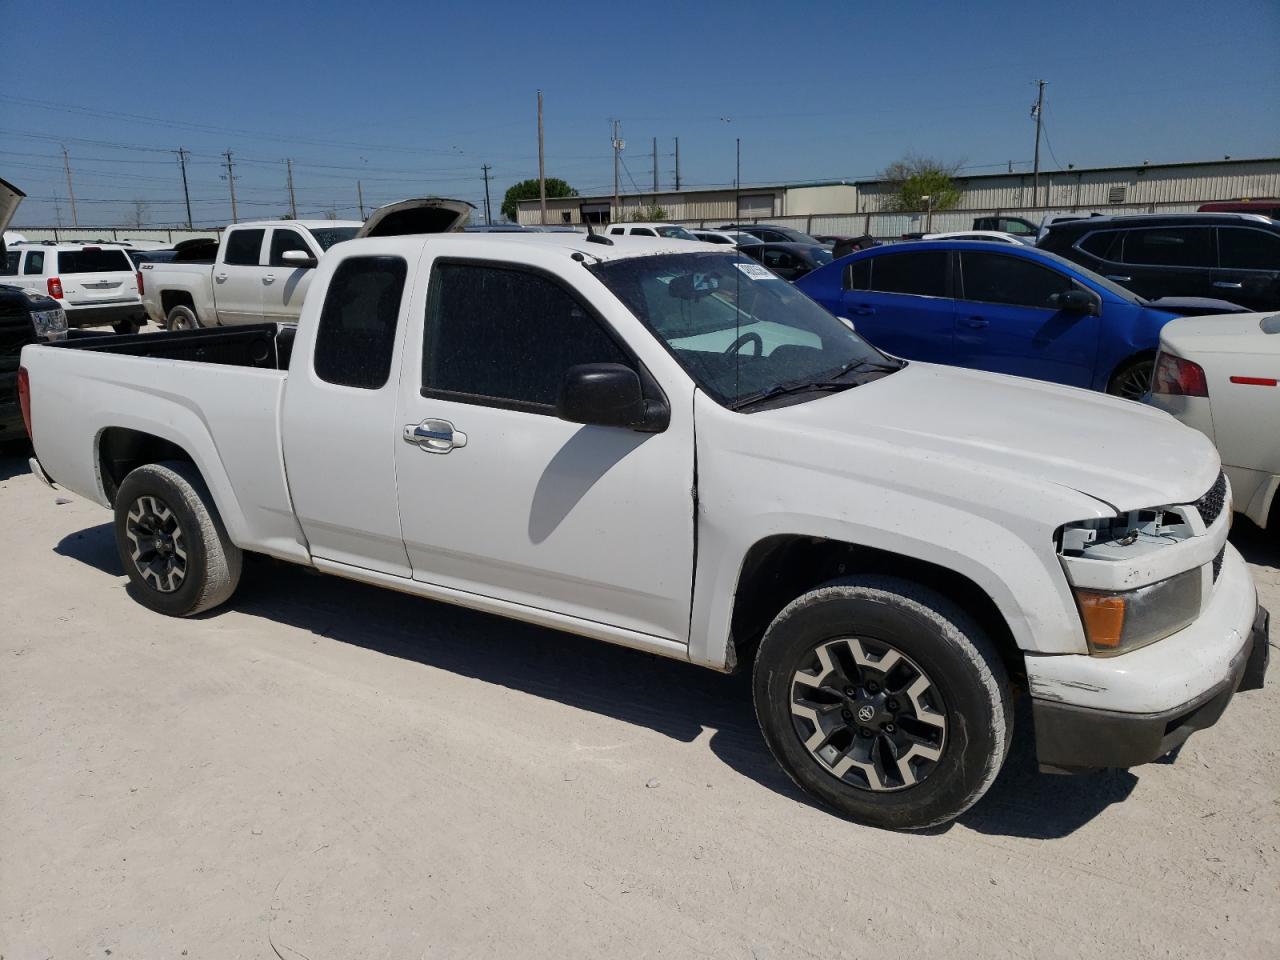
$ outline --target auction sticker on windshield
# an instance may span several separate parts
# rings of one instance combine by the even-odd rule
[[[763,266],[755,263],[749,263],[735,262],[734,266],[751,279],[760,280],[778,279],[773,273]]]

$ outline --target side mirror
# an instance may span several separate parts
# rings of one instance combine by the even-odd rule
[[[665,428],[670,415],[664,404],[646,404],[639,376],[630,367],[614,363],[577,364],[569,369],[562,384],[556,408],[556,416],[565,421],[590,425],[621,427],[638,430],[657,431]]]
[[[1083,290],[1073,289],[1054,295],[1051,299],[1054,305],[1060,310],[1066,312],[1084,314],[1095,314],[1095,298],[1089,293]]]
[[[315,267],[317,264],[317,259],[309,253],[299,250],[289,250],[281,253],[281,259],[290,266],[306,268]]]

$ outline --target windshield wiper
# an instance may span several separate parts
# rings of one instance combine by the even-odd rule
[[[837,379],[852,373],[866,370],[876,372],[895,372],[905,366],[905,361],[898,361],[897,366],[882,361],[869,358],[860,360],[854,361],[846,365],[833,375],[831,379]]]
[[[729,404],[729,409],[738,410],[780,396],[803,392],[838,392],[855,387],[857,383],[843,383],[832,380],[806,381],[777,385],[740,398]]]

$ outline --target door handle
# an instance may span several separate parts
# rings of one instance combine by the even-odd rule
[[[275,281],[275,277],[272,273],[263,277],[264,284],[270,284]]]
[[[403,429],[403,438],[405,442],[415,445],[426,452],[445,454],[456,448],[465,447],[468,441],[467,434],[456,430],[451,422],[438,419],[426,419],[417,424],[406,424]]]
[[[874,307],[867,305],[857,305],[851,311],[856,315],[865,316],[874,315],[875,311]]]
[[[976,329],[980,329],[989,326],[989,320],[976,316],[972,316],[965,319],[966,326]]]
[[[1124,275],[1106,275],[1108,279],[1122,283],[1131,281],[1133,277]]]
[[[223,282],[228,278],[228,274],[224,272],[215,275],[216,282]]]
[[[1215,281],[1212,285],[1216,288],[1237,290],[1242,288],[1243,284],[1241,282]]]

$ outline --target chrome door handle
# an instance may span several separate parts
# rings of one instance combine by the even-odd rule
[[[1215,288],[1226,289],[1242,289],[1243,284],[1240,282],[1217,281],[1212,284]]]
[[[270,284],[274,282],[275,276],[270,274],[263,277],[263,282],[266,284]]]
[[[435,419],[426,419],[418,424],[406,424],[403,429],[403,438],[405,442],[415,445],[426,452],[445,454],[456,448],[466,447],[468,441],[467,434],[456,430],[450,421]]]
[[[225,272],[215,275],[215,279],[219,282],[224,282],[228,276]]]
[[[1108,279],[1122,283],[1131,281],[1133,277],[1122,275],[1106,275]]]

